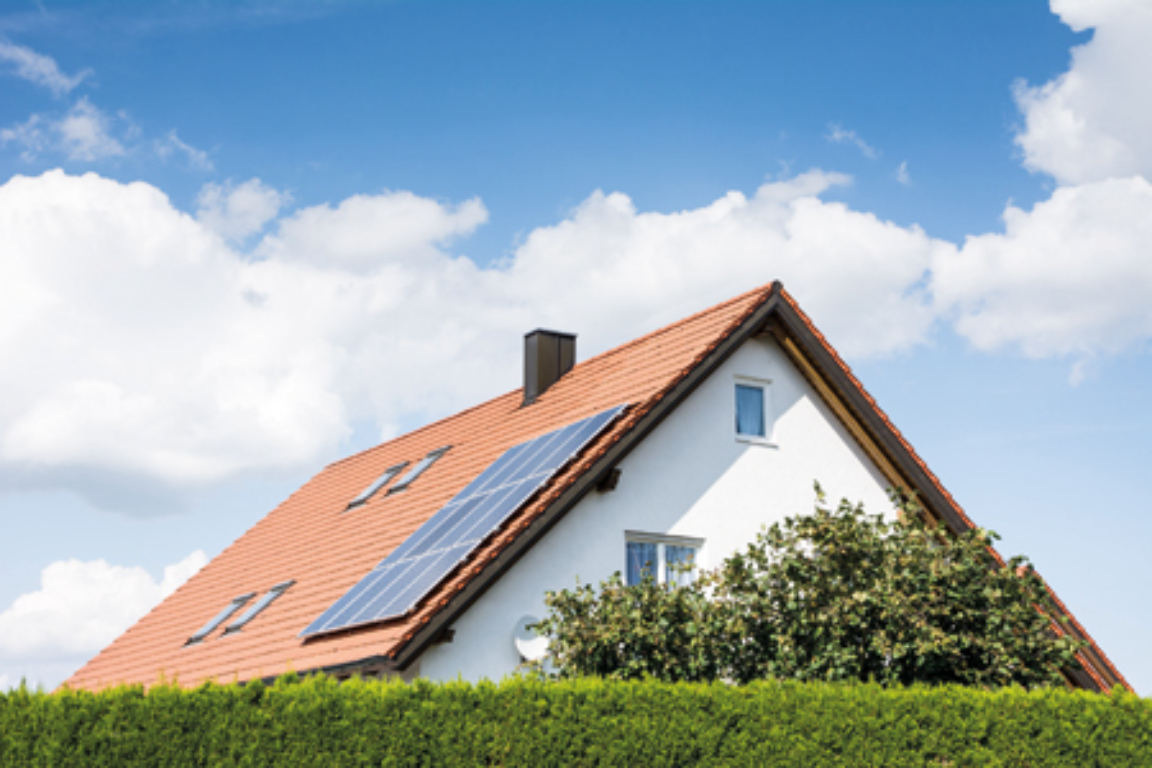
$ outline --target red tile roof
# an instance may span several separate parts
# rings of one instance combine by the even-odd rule
[[[462,610],[463,594],[496,571],[492,564],[605,456],[644,430],[633,429],[661,416],[656,410],[691,390],[690,376],[723,352],[725,342],[751,330],[772,312],[788,312],[815,337],[873,411],[864,416],[895,434],[909,456],[970,526],[967,518],[779,283],[761,287],[580,363],[527,408],[521,408],[522,391],[514,391],[326,467],[67,681],[71,687],[98,688],[122,682],[152,684],[163,676],[191,686],[207,679],[232,681],[352,664],[370,658],[395,657],[441,613]],[[303,642],[297,634],[509,447],[622,403],[631,405],[627,412],[409,615],[403,619]],[[220,627],[201,643],[185,647],[188,638],[238,594],[264,591],[289,578],[297,582],[266,611],[238,633],[222,637]],[[389,467],[402,461],[413,462],[445,444],[454,446],[408,490],[391,496],[378,494],[362,506],[345,512],[346,504]]]

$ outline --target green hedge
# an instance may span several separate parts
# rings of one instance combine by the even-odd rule
[[[190,691],[168,686],[112,689],[99,694],[65,691],[50,694],[16,690],[0,696],[0,765],[38,766],[355,765],[724,765],[868,766],[875,765],[1152,766],[1152,701],[1119,692],[1109,696],[1062,690],[1027,692],[1016,688],[989,692],[955,687],[887,689],[872,685],[760,683],[747,686],[610,682],[595,680],[552,682],[518,679],[499,684],[348,682],[316,677],[301,681],[288,677],[271,686],[204,686]]]

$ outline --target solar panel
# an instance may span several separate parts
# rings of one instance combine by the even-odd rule
[[[407,613],[485,539],[623,411],[625,406],[619,406],[510,448],[410,536],[371,572],[333,604],[300,634],[305,637],[400,617]]]

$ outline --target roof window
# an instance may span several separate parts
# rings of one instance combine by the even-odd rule
[[[389,494],[404,490],[412,483],[436,461],[449,450],[452,446],[445,446],[429,453],[422,459],[394,485],[388,491]]]
[[[224,635],[232,634],[239,631],[272,603],[276,599],[295,583],[293,579],[276,585],[269,590],[265,595],[225,629]]]
[[[192,645],[200,642],[220,625],[230,617],[253,597],[256,593],[248,593],[234,598],[227,607],[222,610],[206,624],[189,638],[185,645]]]
[[[345,511],[361,505],[365,503],[378,491],[395,477],[410,463],[406,461],[386,469],[382,475],[367,488],[349,503]]]

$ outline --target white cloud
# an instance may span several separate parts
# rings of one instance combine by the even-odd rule
[[[155,151],[161,158],[166,159],[176,153],[184,155],[192,169],[203,171],[214,171],[214,166],[207,152],[196,148],[181,140],[175,130],[171,130],[164,138],[155,140],[154,145]]]
[[[912,183],[910,175],[907,169],[907,161],[902,161],[896,170],[895,177],[898,182],[899,183],[905,186],[911,186]]]
[[[263,184],[259,179],[253,178],[239,185],[209,183],[203,186],[197,198],[198,209],[196,217],[204,225],[229,240],[240,241],[259,232],[279,213],[280,209],[290,201],[290,195]]]
[[[1124,0],[1053,0],[1053,10],[1075,30],[1096,29],[1092,40],[1074,50],[1070,69],[1049,83],[1033,88],[1017,87],[1017,97],[1026,121],[1017,139],[1029,168],[1053,175],[1061,184],[1048,199],[1025,211],[1009,204],[1004,214],[1005,232],[970,237],[960,252],[944,253],[935,262],[932,289],[942,311],[952,313],[957,329],[981,350],[1012,349],[1031,357],[1070,357],[1077,360],[1074,380],[1090,357],[1114,353],[1152,339],[1152,261],[1148,254],[1152,230],[1152,90],[1152,45],[1152,5]]]
[[[21,157],[26,161],[31,161],[42,151],[48,147],[51,141],[47,131],[46,122],[41,115],[33,114],[26,121],[7,128],[0,129],[0,145],[6,145],[12,143],[22,146]]]
[[[942,251],[934,266],[933,290],[942,307],[957,313],[957,329],[983,351],[1015,346],[1029,357],[1076,356],[1115,352],[1152,336],[1152,259],[1148,256],[1152,237],[1152,184],[1138,176],[1056,189],[1052,197],[1028,211],[1009,206],[1005,213],[1006,232],[970,238],[960,252]]]
[[[451,206],[401,191],[352,197],[335,206],[315,206],[280,219],[250,253],[238,251],[221,236],[250,232],[270,214],[272,191],[255,181],[207,194],[202,222],[174,209],[162,193],[145,183],[122,184],[90,174],[78,178],[55,170],[36,178],[15,177],[0,191],[0,354],[0,474],[13,484],[72,488],[102,506],[144,515],[170,511],[178,490],[211,484],[238,472],[313,465],[329,455],[355,424],[372,421],[384,432],[410,420],[443,414],[519,384],[519,337],[528,328],[553,324],[580,332],[583,355],[593,353],[753,286],[781,277],[844,351],[860,356],[906,349],[924,339],[934,318],[921,287],[928,264],[952,246],[818,197],[845,177],[817,172],[765,185],[750,197],[733,192],[702,208],[672,213],[638,212],[626,195],[595,193],[560,223],[531,232],[506,262],[486,269],[446,250],[446,244],[474,230],[488,215],[478,199]]]
[[[73,106],[53,127],[59,135],[61,148],[71,160],[93,161],[124,154],[125,150],[123,145],[110,134],[111,119],[85,97],[81,97]]]
[[[15,65],[15,74],[19,77],[40,86],[48,88],[57,96],[64,95],[76,87],[85,79],[91,75],[91,70],[86,69],[70,76],[61,72],[55,60],[50,57],[37,53],[26,47],[0,41],[0,60]]]
[[[833,143],[848,144],[856,146],[866,158],[875,159],[879,157],[879,151],[867,143],[853,130],[848,130],[837,124],[831,124],[825,137],[829,141]]]
[[[488,212],[478,199],[471,199],[457,206],[450,206],[403,191],[376,195],[357,195],[346,199],[334,208],[324,205],[303,209],[280,223],[279,231],[261,245],[259,252],[263,257],[296,262],[311,262],[321,266],[343,268],[358,272],[373,270],[390,263],[414,264],[434,258],[440,252],[439,247],[457,237],[469,234],[488,219]]]
[[[917,228],[903,228],[818,197],[827,187],[848,182],[845,176],[812,171],[787,181],[765,184],[751,198],[735,191],[705,207],[673,213],[637,212],[627,195],[595,193],[561,224],[534,230],[519,248],[509,269],[509,285],[519,303],[532,307],[543,323],[576,329],[598,349],[773,279],[782,279],[845,354],[860,357],[907,349],[925,339],[932,322],[932,312],[918,287],[933,254],[952,247],[928,237]]]
[[[85,97],[81,97],[66,113],[57,117],[39,114],[32,115],[24,122],[0,130],[0,144],[14,143],[22,146],[22,157],[29,162],[44,151],[58,151],[72,160],[89,162],[124,155],[126,151],[125,146],[112,135],[113,120]]]
[[[1063,184],[1085,183],[1116,176],[1152,175],[1152,104],[1148,74],[1152,69],[1152,5],[1144,0],[1052,0],[1052,8],[1073,30],[1095,29],[1091,41],[1073,49],[1071,69],[1051,82],[1033,87],[1017,84],[1016,99],[1024,116],[1024,124],[1016,139],[1030,169],[1050,174]]]
[[[112,641],[206,564],[207,556],[198,549],[178,563],[166,567],[162,579],[157,581],[143,568],[112,565],[103,560],[88,561],[66,560],[52,563],[42,571],[40,588],[17,598],[0,616],[0,665],[6,668],[2,675],[14,685],[19,677],[26,676],[33,682],[55,685],[70,668],[74,668]],[[0,679],[0,690],[6,682]]]

